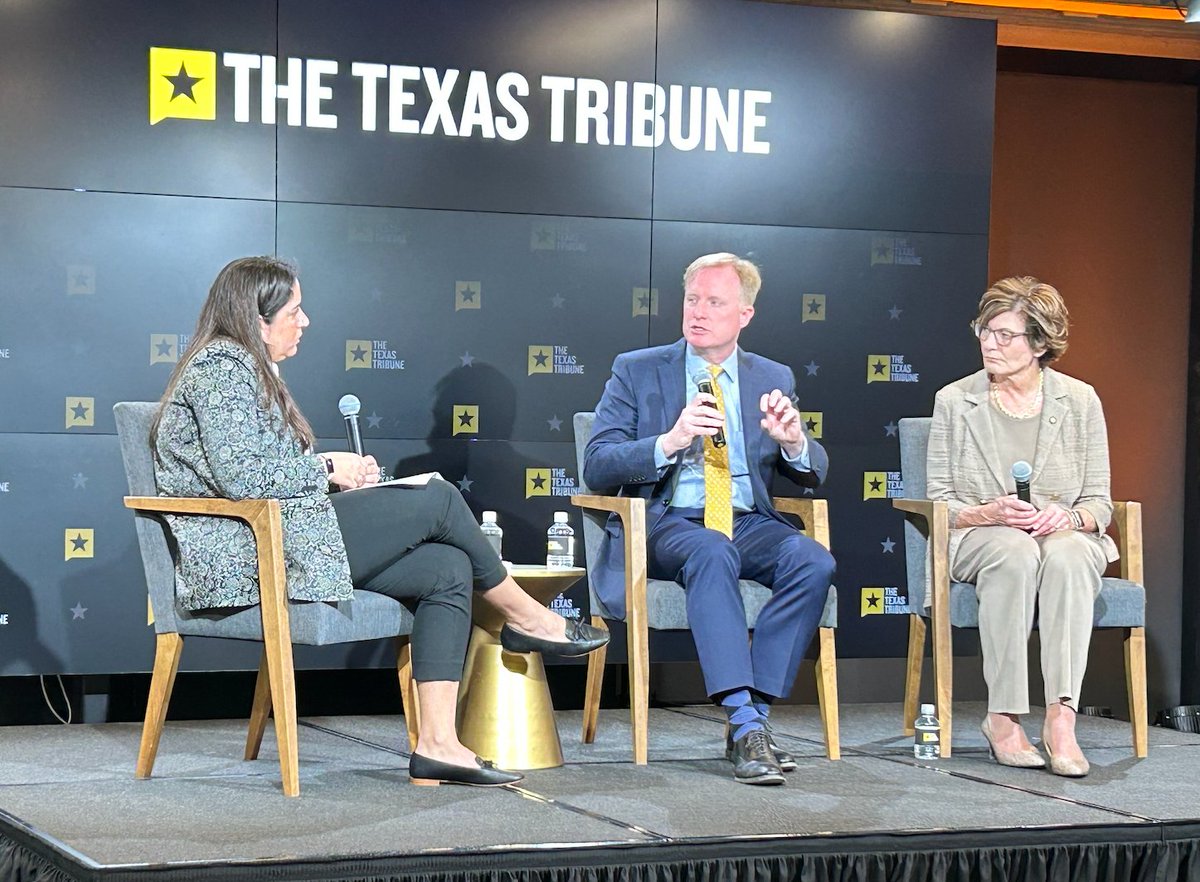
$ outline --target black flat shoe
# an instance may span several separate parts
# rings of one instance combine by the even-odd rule
[[[585,655],[607,644],[610,638],[610,633],[578,620],[566,620],[565,641],[555,641],[532,636],[519,631],[508,624],[504,625],[500,633],[500,641],[504,650],[516,653],[539,652],[545,655],[568,657]]]
[[[409,767],[410,783],[421,786],[437,786],[443,784],[456,784],[481,787],[496,787],[515,783],[525,779],[523,774],[498,768],[491,762],[475,758],[476,766],[461,766],[439,761],[415,753],[410,756]]]

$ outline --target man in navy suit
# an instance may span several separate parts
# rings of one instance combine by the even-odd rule
[[[776,470],[805,488],[819,485],[827,473],[828,457],[820,444],[805,434],[795,403],[793,374],[789,367],[739,349],[738,336],[751,320],[761,279],[756,265],[727,252],[698,257],[684,273],[683,339],[673,344],[618,355],[596,411],[595,429],[585,451],[584,476],[587,485],[647,499],[647,564],[649,577],[678,581],[686,591],[687,612],[708,694],[725,709],[728,720],[726,748],[737,782],[779,785],[796,762],[772,740],[768,719],[771,701],[787,695],[820,619],[835,566],[828,551],[787,522],[772,506],[769,481]],[[596,592],[610,614],[624,615],[623,544],[620,520],[611,516],[596,569]],[[760,614],[750,643],[738,578],[758,580],[773,592]]]

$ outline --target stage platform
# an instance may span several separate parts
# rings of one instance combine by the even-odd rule
[[[401,717],[304,718],[300,731],[301,797],[283,797],[270,729],[257,762],[242,762],[244,721],[168,722],[153,780],[133,779],[140,726],[116,724],[0,728],[0,880],[58,880],[529,879],[877,880],[1200,879],[1200,736],[1152,727],[1148,760],[1133,758],[1127,723],[1081,716],[1078,733],[1094,769],[1088,778],[1068,781],[1043,771],[1005,770],[989,760],[979,729],[983,705],[957,704],[954,758],[929,763],[913,760],[910,740],[899,737],[900,705],[848,705],[841,708],[842,760],[825,760],[819,718],[814,707],[778,707],[773,717],[780,742],[798,755],[799,767],[781,788],[735,784],[723,755],[722,717],[710,706],[651,710],[649,766],[632,764],[627,710],[604,710],[596,745],[579,744],[580,712],[558,713],[566,766],[532,773],[514,788],[415,787],[407,784],[407,745]],[[1035,740],[1042,720],[1036,711],[1025,722]]]

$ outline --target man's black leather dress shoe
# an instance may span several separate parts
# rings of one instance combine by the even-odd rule
[[[754,729],[733,742],[730,758],[733,764],[734,779],[740,783],[760,785],[772,785],[785,783],[784,775],[771,750],[766,732],[761,729]]]
[[[773,736],[769,722],[763,725],[770,748],[781,770],[786,773],[796,771],[797,765],[794,756],[789,752],[779,747]],[[732,735],[732,729],[727,722],[726,727],[726,758],[732,760],[734,747]]]
[[[566,620],[565,641],[554,641],[532,636],[519,631],[508,624],[504,625],[500,633],[500,641],[504,650],[517,653],[538,652],[547,655],[570,657],[585,655],[607,644],[610,638],[610,633],[578,620]]]
[[[498,768],[491,762],[475,758],[476,766],[461,766],[439,761],[415,753],[410,756],[409,767],[410,783],[423,786],[437,786],[441,784],[457,784],[482,787],[493,787],[516,783],[524,779],[523,774]]]

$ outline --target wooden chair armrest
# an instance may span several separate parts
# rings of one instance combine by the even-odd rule
[[[123,498],[125,506],[136,511],[236,518],[247,523],[254,537],[257,553],[261,608],[264,621],[264,630],[274,630],[278,634],[289,635],[285,570],[280,503],[275,499],[232,500],[217,498],[179,497],[136,497],[128,496]],[[273,621],[268,626],[268,616]]]
[[[625,573],[626,619],[629,628],[645,629],[647,625],[646,590],[646,537],[645,500],[638,497],[577,494],[571,497],[572,503],[582,508],[614,512],[620,517],[623,529],[625,550]]]
[[[571,501],[574,505],[584,508],[614,512],[620,516],[624,526],[628,525],[627,520],[635,507],[640,507],[644,516],[645,502],[642,498],[592,494],[576,494],[571,497]]]
[[[950,579],[948,553],[949,549],[949,507],[947,502],[924,499],[896,498],[892,500],[893,508],[924,519],[927,529],[927,540],[929,544],[929,554],[927,566],[931,591],[930,616],[934,619],[936,628],[945,634],[949,634],[949,591]]]
[[[948,513],[948,504],[944,502],[936,502],[932,500],[922,499],[894,498],[892,502],[895,509],[922,516],[928,521],[932,520],[935,510],[940,506]]]
[[[778,511],[798,516],[804,524],[804,533],[830,551],[830,541],[828,501],[824,499],[797,497],[775,497],[772,502]]]
[[[249,522],[253,518],[260,516],[264,505],[278,505],[278,501],[263,499],[231,500],[219,498],[185,497],[142,497],[126,496],[123,501],[126,507],[134,510],[141,511],[178,514],[232,517]]]
[[[1142,535],[1142,522],[1141,503],[1136,501],[1114,501],[1113,523],[1117,527],[1121,577],[1145,586]]]

